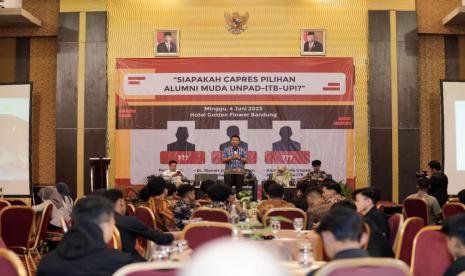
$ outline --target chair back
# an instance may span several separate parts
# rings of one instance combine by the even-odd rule
[[[389,234],[388,241],[392,249],[395,250],[396,241],[397,241],[403,222],[403,215],[401,214],[396,213],[391,216],[388,220]]]
[[[194,250],[198,248],[204,244],[215,239],[232,236],[232,232],[233,228],[231,224],[226,223],[212,222],[200,222],[198,223],[188,224],[183,230],[181,235],[181,239],[187,240],[190,248]]]
[[[428,209],[427,204],[425,200],[421,198],[406,198],[403,203],[404,207],[404,211],[407,219],[408,218],[415,217],[419,217],[423,219],[425,225],[429,225]]]
[[[298,208],[273,208],[269,210],[268,210],[264,216],[263,218],[263,222],[265,225],[269,225],[270,219],[272,217],[283,217],[289,220],[290,220],[290,222],[282,221],[281,224],[281,229],[294,229],[293,224],[293,220],[296,218],[303,218],[303,222],[304,228],[307,224],[307,215],[305,212]]]
[[[443,206],[442,211],[444,219],[445,220],[446,220],[452,216],[458,214],[465,213],[465,205],[459,202],[448,202]]]
[[[6,201],[8,200],[0,199],[0,212],[3,208],[11,206],[10,202]]]
[[[414,240],[411,267],[412,274],[416,276],[442,275],[453,262],[453,258],[450,254],[447,245],[447,237],[440,231],[442,226],[427,226],[420,230],[417,234]]]
[[[151,229],[155,230],[157,228],[156,226],[156,222],[154,214],[150,208],[142,206],[140,206],[135,208],[135,216],[143,223],[148,227]]]
[[[44,208],[41,215],[37,225],[37,232],[34,241],[33,248],[37,248],[44,239],[46,235],[52,216],[53,209],[54,207],[52,203],[48,203]]]
[[[10,204],[12,206],[27,206],[27,203],[25,201],[18,199],[6,199]]]
[[[35,213],[31,207],[23,206],[12,206],[3,209],[0,213],[0,237],[2,238],[9,249],[17,249],[25,252],[29,250],[32,233],[33,226],[35,221]]]
[[[122,243],[120,233],[116,226],[113,229],[112,239],[107,243],[108,247],[113,249],[120,250],[121,252],[122,248]]]
[[[70,227],[70,226],[63,216],[61,216],[59,220],[60,220],[60,225],[61,223],[63,233],[67,233]]]
[[[219,208],[206,208],[202,207],[194,210],[193,215],[192,213],[192,218],[200,218],[204,221],[217,222],[229,223],[229,214],[226,210]]]
[[[396,247],[395,254],[396,259],[403,261],[409,266],[411,262],[412,251],[413,247],[413,242],[416,235],[420,230],[425,225],[422,218],[414,217],[405,220],[401,228],[399,235],[398,241]]]
[[[407,265],[401,261],[389,258],[371,258],[361,258],[337,260],[329,262],[316,272],[315,276],[370,276],[374,275],[379,276],[410,276],[411,274]]]
[[[127,211],[126,211],[128,216],[135,216],[135,208],[133,204],[127,204]]]
[[[122,267],[115,272],[112,276],[174,276],[179,275],[179,270],[181,270],[184,264],[179,262],[166,261],[168,262],[158,262],[136,263],[130,264]]]
[[[17,255],[13,252],[6,249],[0,248],[0,275],[5,276],[26,276],[27,274],[23,264]]]

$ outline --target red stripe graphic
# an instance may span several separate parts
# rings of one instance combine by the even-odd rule
[[[339,91],[340,89],[340,87],[323,87],[323,91]]]
[[[342,121],[351,121],[352,119],[352,117],[341,117],[343,116],[337,118],[339,119],[337,120]]]
[[[352,124],[352,122],[334,122],[333,125],[338,126],[351,126]]]
[[[138,81],[129,81],[128,84],[133,85],[138,85],[141,83]]]
[[[328,83],[328,86],[338,86],[339,88],[340,84],[341,83]]]
[[[142,76],[138,77],[128,77],[128,80],[145,80],[146,78]]]

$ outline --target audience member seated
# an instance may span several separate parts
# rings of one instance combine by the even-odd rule
[[[195,191],[194,187],[189,184],[184,184],[178,187],[178,194],[181,198],[173,207],[174,216],[177,227],[181,230],[185,227],[185,222],[191,219],[194,208],[201,206],[195,203]]]
[[[322,194],[323,194],[322,190],[318,186],[314,186],[307,189],[305,193],[306,195],[306,201],[308,205],[307,215],[308,219],[308,229],[312,229],[314,225],[318,223],[322,217],[328,213],[331,207],[329,204],[325,204],[325,200],[323,198]]]
[[[460,203],[465,204],[465,189],[461,190],[458,194],[458,196]]]
[[[372,257],[394,257],[394,253],[386,237],[381,233],[377,227],[373,226],[371,221],[364,220],[365,223],[367,223],[370,229],[370,233],[368,242],[367,246],[367,250],[368,254]],[[331,211],[332,211],[338,208],[348,208],[357,211],[357,206],[353,201],[349,200],[344,200],[336,203],[331,207]]]
[[[122,250],[132,255],[135,259],[139,259],[139,261],[146,261],[139,254],[135,248],[137,236],[140,236],[161,245],[165,245],[170,244],[173,240],[173,236],[172,234],[155,231],[149,228],[134,216],[126,216],[126,204],[121,190],[114,189],[100,191],[97,195],[104,197],[114,205],[115,219],[116,226],[120,233],[122,244]]]
[[[384,214],[376,208],[376,204],[380,198],[379,192],[373,188],[364,188],[356,190],[354,193],[355,197],[355,203],[357,207],[357,211],[364,216],[366,222],[370,225],[372,229],[377,228],[386,238],[389,234],[388,232],[389,230],[387,220]]]
[[[309,187],[317,186],[318,185],[313,182],[306,181],[302,182],[299,182],[296,187],[296,198],[290,201],[298,208],[299,208],[305,212],[307,212],[307,211],[309,207],[307,203],[306,196],[306,192]]]
[[[236,200],[232,201],[229,197],[233,194],[231,187],[227,186],[223,184],[215,184],[208,189],[208,194],[212,201],[211,204],[206,205],[205,207],[212,208],[221,208],[227,210],[231,214],[233,204],[238,214],[239,214],[240,220],[244,220],[247,218],[247,214],[245,210],[241,207],[239,202]]]
[[[335,260],[368,257],[369,256],[366,250],[361,249],[367,238],[364,232],[364,227],[362,218],[358,215],[356,211],[349,208],[341,207],[332,210],[325,216],[322,219],[320,224],[317,229],[322,238],[326,254],[331,260]],[[316,274],[317,270],[314,270],[307,275],[312,276]]]
[[[165,232],[168,231],[173,232],[178,230],[175,224],[174,220],[174,216],[170,202],[166,198],[168,192],[167,185],[165,181],[162,177],[149,176],[147,185],[142,188],[138,196],[145,202],[152,200],[155,205],[153,209],[157,224],[157,228]]]
[[[280,164],[274,172],[273,172],[272,176],[272,180],[279,184],[285,186],[283,187],[287,187],[289,186],[291,181],[292,181],[293,176],[291,172],[290,172],[285,164]]]
[[[111,275],[119,268],[136,260],[129,254],[108,248],[107,244],[112,238],[113,231],[115,224],[113,205],[107,200],[97,196],[90,196],[79,200],[73,210],[72,218],[73,220],[73,226],[64,237],[55,250],[42,258],[37,270],[37,276],[53,276],[60,275],[64,276],[83,275]]]
[[[66,203],[69,199],[65,198],[65,200],[56,189],[51,187],[44,187],[38,192],[38,196],[44,201],[41,204],[33,206],[32,207],[35,212],[42,212],[47,204],[52,203],[53,205],[52,217],[49,226],[49,230],[62,230],[60,219],[62,216],[66,221],[70,221],[70,217],[72,209],[72,202],[71,205]]]
[[[215,185],[215,182],[211,180],[206,180],[202,182],[201,181],[199,194],[197,199],[201,204],[202,200],[204,202],[211,202],[211,200],[209,196],[208,195],[208,190],[211,186]]]
[[[168,191],[166,199],[169,201],[172,207],[175,205],[178,200],[177,193],[177,187],[175,184],[171,183],[167,183],[167,189]]]
[[[428,189],[429,191],[430,185],[429,180],[425,178],[421,178],[418,182],[417,187],[418,192],[407,197],[408,198],[420,198],[425,200],[427,205],[429,216],[429,224],[440,224],[442,221],[442,211],[440,206],[436,198],[428,194]]]
[[[449,250],[451,254],[455,260],[452,264],[447,270],[444,274],[444,276],[455,276],[465,271],[465,214],[460,214],[453,216],[445,221],[442,230],[447,236],[447,241]]]
[[[448,177],[443,173],[441,163],[437,160],[433,160],[428,163],[429,169],[429,176],[430,174],[429,181],[430,187],[428,193],[437,199],[440,206],[442,207],[448,200],[448,191],[447,193],[448,185]]]
[[[61,196],[63,200],[64,205],[66,210],[68,210],[70,216],[73,207],[74,206],[74,202],[72,198],[71,199],[71,194],[69,188],[67,184],[63,182],[59,182],[56,184],[56,188],[58,192]]]
[[[274,182],[269,186],[268,191],[268,199],[264,201],[260,204],[257,207],[257,217],[260,222],[264,216],[267,212],[268,211],[273,208],[293,208],[296,206],[295,205],[291,203],[284,200],[283,201],[284,192],[284,188],[279,184],[272,180],[270,180]]]
[[[341,186],[336,181],[335,183],[333,180],[329,180],[325,182],[324,181],[322,190],[323,192],[323,197],[325,200],[327,204],[332,205],[336,203],[345,199],[341,194],[342,190]]]

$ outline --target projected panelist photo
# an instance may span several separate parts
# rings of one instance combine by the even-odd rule
[[[172,29],[170,30],[157,30],[155,37],[155,56],[179,56],[179,30]]]
[[[287,126],[283,126],[280,130],[279,134],[281,138],[282,139],[272,144],[272,151],[300,151],[301,149],[301,144],[298,142],[291,139],[292,135],[293,135],[291,127]]]
[[[301,55],[325,55],[326,42],[325,39],[325,30],[319,29],[301,29]]]
[[[195,144],[189,143],[187,140],[189,136],[188,129],[187,127],[178,127],[177,131],[176,132],[176,141],[167,145],[167,151],[195,151]]]

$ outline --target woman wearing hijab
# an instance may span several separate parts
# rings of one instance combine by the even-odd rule
[[[279,166],[278,164],[277,170],[274,171],[272,176],[272,180],[276,181],[279,184],[285,187],[288,187],[291,181],[293,176],[291,172],[287,169],[286,165],[282,164],[280,164]]]
[[[63,199],[56,189],[51,187],[44,187],[38,192],[38,196],[44,201],[40,204],[32,207],[35,212],[42,212],[47,204],[51,203],[53,206],[52,217],[49,225],[49,229],[54,230],[62,230],[60,219],[62,216],[66,221],[70,221],[70,214],[65,207]]]

